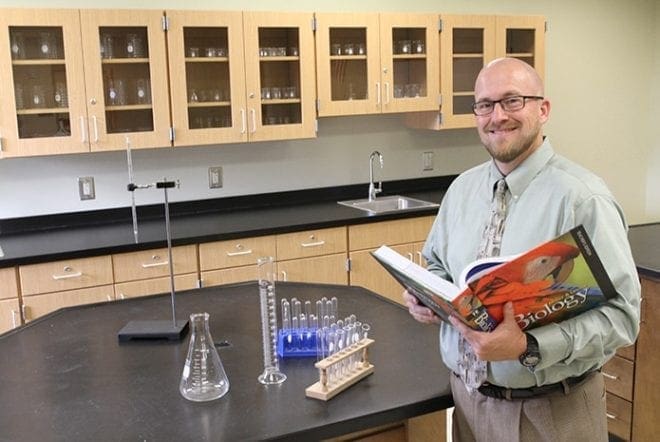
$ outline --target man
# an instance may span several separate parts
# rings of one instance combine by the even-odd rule
[[[542,80],[531,66],[516,59],[503,58],[492,62],[482,69],[476,81],[474,110],[479,136],[493,160],[462,173],[448,189],[423,251],[430,270],[449,280],[457,280],[462,269],[476,258],[489,225],[496,181],[504,178],[505,213],[498,246],[500,255],[511,255],[523,252],[541,243],[554,238],[580,224],[584,225],[619,295],[606,304],[568,320],[522,332],[516,324],[509,303],[504,310],[504,320],[490,333],[473,331],[458,321],[441,323],[440,336],[443,361],[456,374],[466,353],[473,352],[486,368],[484,381],[474,390],[455,374],[450,377],[455,406],[453,435],[455,441],[607,441],[604,383],[599,370],[618,348],[633,343],[638,333],[640,289],[626,234],[627,228],[622,211],[602,181],[590,172],[556,154],[541,132],[552,108],[544,95]],[[405,291],[404,299],[413,318],[426,323],[440,323],[439,318]]]

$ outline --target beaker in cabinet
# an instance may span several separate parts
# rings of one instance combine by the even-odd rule
[[[185,364],[181,378],[179,390],[185,399],[198,402],[215,400],[226,394],[229,389],[229,382],[209,330],[209,313],[195,313],[190,315],[190,320],[192,332]]]

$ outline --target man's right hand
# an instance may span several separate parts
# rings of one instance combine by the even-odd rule
[[[427,324],[438,324],[442,321],[438,316],[434,314],[432,310],[425,306],[421,304],[417,298],[413,295],[407,291],[403,291],[402,295],[404,302],[408,309],[411,316],[419,322]]]

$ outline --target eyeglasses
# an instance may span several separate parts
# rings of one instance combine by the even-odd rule
[[[494,110],[496,103],[499,103],[503,110],[509,112],[516,111],[524,108],[527,99],[540,100],[545,98],[541,96],[518,96],[509,96],[496,101],[485,100],[477,102],[472,105],[473,113],[478,116],[483,116],[491,114]]]

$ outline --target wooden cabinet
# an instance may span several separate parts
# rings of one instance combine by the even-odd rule
[[[632,441],[649,441],[657,438],[657,405],[660,401],[660,380],[657,375],[660,364],[660,355],[658,351],[660,347],[660,334],[657,329],[660,319],[660,279],[654,279],[642,277],[642,291],[641,326],[636,348],[632,436]]]
[[[124,149],[127,136],[133,148],[164,146],[169,145],[169,115],[164,33],[162,27],[162,13],[158,11],[141,11],[139,15],[131,11],[75,10],[3,10],[0,16],[0,26],[6,37],[0,40],[0,82],[14,87],[2,88],[0,99],[8,108],[0,117],[0,136],[2,140],[2,157],[40,155]]]
[[[440,113],[413,113],[406,116],[406,124],[411,127],[433,129],[442,129],[475,127],[475,121],[471,106],[475,102],[474,87],[477,76],[484,65],[496,58],[511,57],[520,59],[535,67],[543,79],[545,67],[545,18],[539,16],[450,15],[441,14],[442,30],[440,34],[440,86],[441,100]]]
[[[277,262],[278,280],[304,282],[311,282],[348,285],[347,256],[347,238],[345,226],[336,228],[324,229],[277,235],[276,239],[277,249]]]
[[[224,284],[254,280],[258,278],[256,263],[259,257],[276,256],[276,243],[274,235],[250,238],[242,238],[237,240],[219,241],[199,244],[199,254],[202,285],[206,287]]]
[[[167,248],[158,249],[112,255],[115,285],[114,289],[116,298],[121,299],[131,297],[170,292],[169,261]],[[175,279],[175,290],[185,290],[197,287],[198,274],[197,249],[195,245],[174,247],[172,250],[173,268]]]
[[[371,290],[396,302],[402,303],[401,295],[403,288],[384,268],[374,260],[370,253],[381,245],[386,244],[404,256],[409,256],[411,260],[421,260],[421,248],[429,233],[435,217],[431,216],[422,217],[353,226],[349,226],[350,284],[362,286]]]
[[[62,307],[112,300],[114,296],[112,286],[112,267],[110,255],[97,257],[67,260],[22,266],[19,267],[19,275],[22,294],[22,302],[23,318],[26,322]]]
[[[345,115],[430,110],[438,109],[439,86],[438,81],[438,24],[436,15],[396,14],[359,14],[317,13],[315,17],[317,25],[316,42],[317,65],[318,109],[319,116]]]
[[[14,268],[4,268],[0,270],[0,333],[3,333],[11,329],[21,325],[20,308],[18,298],[18,289],[17,270]]]

